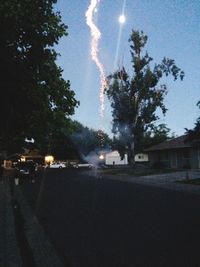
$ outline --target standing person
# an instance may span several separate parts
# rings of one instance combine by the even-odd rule
[[[30,179],[32,183],[35,183],[35,164],[33,163],[31,163],[29,167],[29,171]]]
[[[2,163],[0,166],[0,182],[3,183],[3,178],[4,170],[4,166]]]
[[[14,170],[14,179],[15,185],[19,185],[20,177],[20,171],[18,167],[15,167]]]

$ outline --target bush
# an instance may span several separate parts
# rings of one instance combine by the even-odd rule
[[[155,169],[162,169],[167,167],[166,164],[162,163],[164,162],[156,161],[158,162],[153,163],[152,167]]]

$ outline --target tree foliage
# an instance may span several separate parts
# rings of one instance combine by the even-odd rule
[[[88,155],[88,154],[92,152],[96,152],[102,149],[109,148],[112,142],[108,135],[102,131],[100,130],[95,130],[84,126],[80,123],[76,121],[72,121],[72,129],[71,138],[72,142],[76,145],[77,149],[79,152],[83,157]]]
[[[154,126],[149,130],[145,132],[141,141],[141,152],[144,148],[145,149],[163,142],[169,140],[176,137],[174,133],[169,133],[171,132],[170,128],[167,127],[166,124],[160,124],[156,126]]]
[[[132,75],[129,75],[124,67],[121,68],[108,76],[108,87],[106,90],[107,95],[111,103],[113,122],[113,132],[117,141],[121,144],[121,154],[122,156],[127,149],[129,157],[129,161],[133,160],[135,151],[136,153],[140,146],[141,139],[146,131],[158,120],[157,110],[160,109],[163,114],[166,114],[167,109],[164,103],[164,99],[167,93],[167,85],[159,83],[163,76],[172,75],[175,81],[179,78],[182,80],[184,76],[184,72],[179,68],[176,65],[174,60],[164,57],[160,64],[155,64],[153,68],[151,66],[153,59],[149,56],[147,52],[143,52],[145,46],[148,38],[142,31],[132,31],[129,41],[130,43],[130,48],[132,67],[133,71]]]
[[[185,128],[186,132],[186,134],[188,134],[187,142],[188,141],[196,141],[194,142],[198,141],[199,143],[200,139],[200,117],[198,117],[195,123],[195,125],[193,129],[191,129]],[[199,102],[198,100],[197,105],[200,109],[200,101]]]
[[[101,138],[103,135],[103,148],[102,143],[99,137],[99,131],[94,130],[87,127],[83,125],[79,122],[75,120],[68,118],[61,122],[57,120],[55,125],[50,129],[52,130],[40,139],[36,139],[32,145],[32,149],[36,149],[40,151],[40,153],[44,155],[48,154],[52,154],[55,158],[60,159],[78,159],[80,160],[92,152],[96,152],[101,149],[109,147],[111,143],[111,140],[108,135],[101,131]]]
[[[0,133],[0,149],[10,150],[15,146],[21,146],[26,137],[35,139],[40,138],[46,134],[55,122],[56,119],[62,120],[67,116],[73,114],[75,107],[79,104],[76,100],[74,91],[70,89],[70,81],[65,81],[62,77],[62,69],[56,64],[57,54],[54,47],[62,36],[67,35],[67,26],[62,23],[60,14],[53,11],[53,5],[58,1],[54,0],[37,0],[33,1],[27,0],[9,0],[0,2],[0,30],[1,34],[0,51],[0,86],[1,90],[0,107],[1,124]]]

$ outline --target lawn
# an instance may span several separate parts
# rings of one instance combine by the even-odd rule
[[[157,174],[161,174],[174,172],[174,170],[168,169],[154,169],[147,167],[135,166],[137,167],[109,167],[105,169],[99,169],[98,172],[102,174],[113,175],[124,175],[139,176],[152,175]]]
[[[177,181],[178,183],[187,184],[200,185],[200,178],[196,178],[198,179],[188,179],[190,180],[186,179],[188,180]]]

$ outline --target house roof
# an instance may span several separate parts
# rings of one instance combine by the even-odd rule
[[[20,159],[20,158],[22,154],[17,153],[13,153],[15,154],[12,154],[6,157],[7,160],[15,160]]]
[[[114,151],[113,151],[106,153],[106,156],[113,157],[119,157],[120,155],[118,151],[116,150]]]
[[[145,149],[146,152],[162,150],[177,149],[182,148],[186,148],[191,147],[191,144],[187,142],[186,141],[188,137],[187,135],[182,135],[182,136],[169,140],[153,146],[149,148]]]

